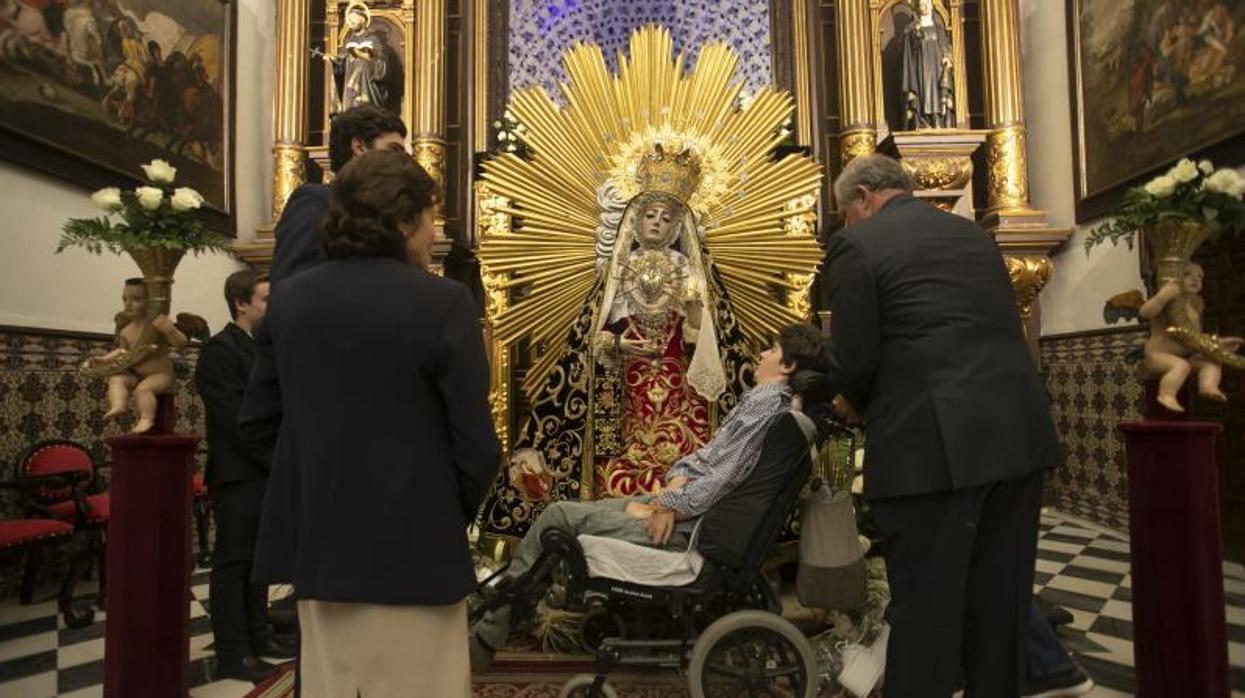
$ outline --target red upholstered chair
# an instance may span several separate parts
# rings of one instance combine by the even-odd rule
[[[73,602],[73,590],[77,580],[82,576],[90,561],[89,543],[73,540],[74,528],[72,524],[52,518],[32,518],[0,521],[0,559],[22,554],[26,555],[26,569],[21,592],[24,603],[29,603],[32,596],[36,572],[45,547],[49,545],[70,545],[70,563],[57,597],[59,610],[64,614],[66,624],[73,628],[85,627],[93,622],[95,612],[88,608],[76,608]],[[22,489],[17,483],[0,483],[1,488]]]
[[[108,492],[102,490],[97,474],[97,467],[86,447],[68,440],[49,440],[34,444],[18,462],[14,479],[22,494],[23,503],[29,516],[47,516],[73,525],[78,531],[88,535],[90,548],[98,562],[100,581],[100,600],[104,599],[104,538],[109,518],[110,501]],[[29,594],[23,589],[22,603],[29,603]],[[27,568],[28,577],[37,574],[37,559],[34,570]]]

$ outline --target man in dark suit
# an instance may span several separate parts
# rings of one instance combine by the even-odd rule
[[[404,153],[372,151],[353,159],[336,177],[324,234],[327,262],[283,282],[257,335],[257,358],[239,422],[247,438],[276,445],[257,546],[255,579],[296,585],[302,638],[301,681],[304,696],[392,695],[465,698],[470,694],[465,597],[476,582],[465,533],[495,476],[501,456],[487,401],[489,377],[476,306],[465,286],[429,273],[438,190],[434,181]]]
[[[988,233],[971,221],[939,210],[913,197],[907,175],[895,160],[877,154],[852,160],[835,183],[835,195],[848,226],[830,240],[828,255],[832,372],[846,411],[862,415],[867,430],[864,493],[883,538],[892,594],[885,697],[945,698],[953,693],[962,674],[968,697],[1004,698],[1019,695],[1030,609],[1043,472],[1059,463],[1060,450],[1045,394],[1025,342],[1009,278],[1000,251]]]
[[[329,188],[324,184],[308,183],[300,186],[291,194],[274,229],[275,248],[268,279],[276,286],[289,277],[324,261],[320,232],[322,222],[329,205]],[[355,156],[374,149],[388,149],[405,150],[406,127],[399,117],[375,105],[359,105],[333,117],[330,128],[329,145],[330,167],[337,173]]]
[[[205,477],[211,498],[216,524],[216,551],[209,584],[211,617],[220,676],[258,682],[276,668],[259,657],[290,657],[294,649],[273,641],[267,613],[267,586],[249,583],[254,548],[269,467],[266,451],[250,446],[240,438],[237,425],[239,408],[256,353],[251,333],[265,312],[269,283],[253,271],[245,270],[232,273],[225,282],[225,296],[233,320],[202,347],[194,378],[205,406],[208,453]]]

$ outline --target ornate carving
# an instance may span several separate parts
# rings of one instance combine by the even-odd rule
[[[816,237],[816,215],[815,211],[816,199],[812,194],[789,201],[784,207],[790,214],[784,220],[783,225],[785,234],[790,237]],[[801,317],[812,318],[812,308],[810,294],[814,274],[787,273],[785,277],[788,287],[786,307]]]
[[[1026,150],[1026,134],[1023,126],[1011,125],[991,131],[987,138],[988,205],[989,209],[1026,209],[1028,205],[1027,161]]]
[[[842,162],[844,166],[853,159],[859,156],[872,154],[876,148],[876,132],[870,129],[842,133],[840,137],[840,145],[842,156]]]
[[[509,453],[509,392],[510,354],[508,344],[498,341],[493,337],[492,328],[493,319],[509,308],[508,274],[494,272],[485,265],[481,266],[481,281],[485,294],[485,335],[490,357],[491,385],[489,401],[495,429],[502,446],[503,453]],[[511,217],[504,209],[509,206],[509,200],[492,192],[486,183],[481,182],[476,185],[477,221],[479,239],[483,240],[509,235],[511,231]]]
[[[1023,321],[1027,323],[1032,313],[1033,304],[1053,273],[1053,265],[1048,257],[1024,257],[1007,255],[1004,260],[1015,292],[1017,308]]]
[[[900,161],[902,166],[912,179],[916,189],[930,190],[953,189],[963,189],[971,180],[973,168],[971,158],[967,156],[932,156],[924,157],[905,158]]]
[[[299,186],[305,182],[304,149],[299,145],[278,145],[273,148],[274,161],[273,188],[272,220],[276,221],[280,216],[288,199]]]
[[[428,172],[430,176],[442,186],[445,187],[444,174],[444,168],[446,152],[446,147],[444,141],[419,136],[412,144],[412,155],[415,161]]]

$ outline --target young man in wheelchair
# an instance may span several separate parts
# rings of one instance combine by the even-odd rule
[[[824,372],[827,368],[823,335],[810,325],[790,325],[781,330],[773,346],[763,352],[754,372],[755,387],[745,392],[709,442],[679,461],[667,472],[665,487],[658,495],[582,502],[562,501],[553,503],[544,510],[514,550],[505,576],[512,581],[527,573],[542,553],[542,533],[557,528],[573,536],[587,534],[618,539],[637,544],[681,550],[687,549],[697,519],[747,478],[757,464],[767,429],[777,417],[790,410],[793,394],[787,380],[798,370]],[[505,644],[510,630],[512,609],[504,604],[485,613],[471,628],[470,637],[473,668],[480,669],[490,664],[494,652]]]

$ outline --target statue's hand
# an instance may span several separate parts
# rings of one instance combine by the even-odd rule
[[[1227,352],[1234,353],[1245,343],[1245,339],[1238,337],[1220,337],[1218,341],[1221,348]]]
[[[635,356],[656,356],[659,352],[653,348],[648,342],[638,339],[630,339],[625,337],[620,339],[620,347],[624,354]]]
[[[1177,297],[1181,294],[1182,290],[1180,283],[1175,280],[1170,280],[1161,287],[1156,295],[1165,299],[1169,300]]]
[[[174,329],[174,324],[167,315],[161,314],[152,320],[152,326],[156,329],[162,332],[168,332]]]

